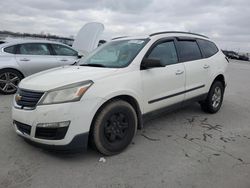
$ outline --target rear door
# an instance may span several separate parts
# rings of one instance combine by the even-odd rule
[[[52,48],[53,52],[53,53],[55,56],[59,65],[60,66],[67,65],[71,65],[75,63],[78,59],[78,52],[69,47],[65,45],[57,44],[50,44]]]
[[[58,62],[55,56],[53,56],[48,44],[46,43],[22,43],[24,44],[19,44],[17,47],[17,53],[15,56],[17,62],[27,75],[30,75],[41,71],[59,66]]]
[[[206,60],[203,59],[202,56],[200,49],[197,43],[196,39],[187,37],[183,38],[178,38],[177,43],[177,49],[180,62],[183,62],[185,67],[186,72],[185,93],[185,99],[188,99],[196,97],[202,94],[206,93],[206,89],[208,73],[208,67]]]
[[[175,46],[174,39],[168,39],[155,43],[146,55],[146,58],[153,59],[157,59],[161,61],[161,63],[165,65],[165,67],[151,68],[152,69],[141,70],[143,89],[147,106],[146,104],[145,112],[148,112],[178,103],[180,104],[184,99],[184,95],[183,90],[184,92],[185,76],[185,71],[183,63],[179,63],[178,60]]]

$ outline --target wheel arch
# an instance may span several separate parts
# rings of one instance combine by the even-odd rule
[[[0,71],[5,70],[12,70],[17,72],[23,77],[21,78],[25,78],[25,75],[19,70],[15,68],[9,67],[10,68],[6,67],[8,68],[1,68]]]
[[[97,110],[93,118],[91,124],[91,128],[94,122],[96,117],[101,110],[109,103],[115,100],[122,100],[128,102],[135,110],[137,115],[138,121],[138,128],[142,128],[142,112],[139,104],[136,98],[130,95],[126,94],[120,94],[122,95],[113,96],[108,99],[101,104],[100,106]]]
[[[222,74],[218,74],[214,79],[210,87],[211,89],[211,87],[215,81],[220,81],[223,85],[225,89],[226,85],[225,76]]]

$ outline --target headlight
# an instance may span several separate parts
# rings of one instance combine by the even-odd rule
[[[51,104],[55,104],[62,103],[79,101],[84,94],[93,83],[93,81],[89,81],[86,81],[78,83],[65,86],[46,92],[46,93],[39,103],[39,105]]]

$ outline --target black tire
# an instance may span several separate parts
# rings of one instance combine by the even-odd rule
[[[0,93],[5,95],[12,94],[16,93],[17,89],[17,87],[19,83],[23,77],[18,71],[11,69],[4,69],[0,70]]]
[[[124,150],[131,142],[136,132],[137,128],[137,116],[135,111],[133,107],[128,103],[124,101],[120,100],[115,100],[105,105],[98,114],[93,125],[92,138],[96,148],[99,152],[103,154],[108,156],[117,154]]]
[[[218,112],[220,109],[223,101],[224,93],[224,88],[225,90],[223,83],[219,81],[215,81],[212,85],[207,96],[206,100],[200,102],[201,107],[204,112],[210,113],[212,114]],[[218,95],[219,91],[220,92],[220,96],[219,97],[219,93]],[[217,95],[217,99],[216,97]]]

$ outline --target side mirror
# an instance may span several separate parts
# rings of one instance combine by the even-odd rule
[[[77,56],[79,59],[83,57],[83,55],[81,54],[77,54]]]
[[[143,69],[147,69],[159,67],[164,67],[166,66],[162,64],[160,60],[156,59],[143,58],[141,65],[142,70]]]

